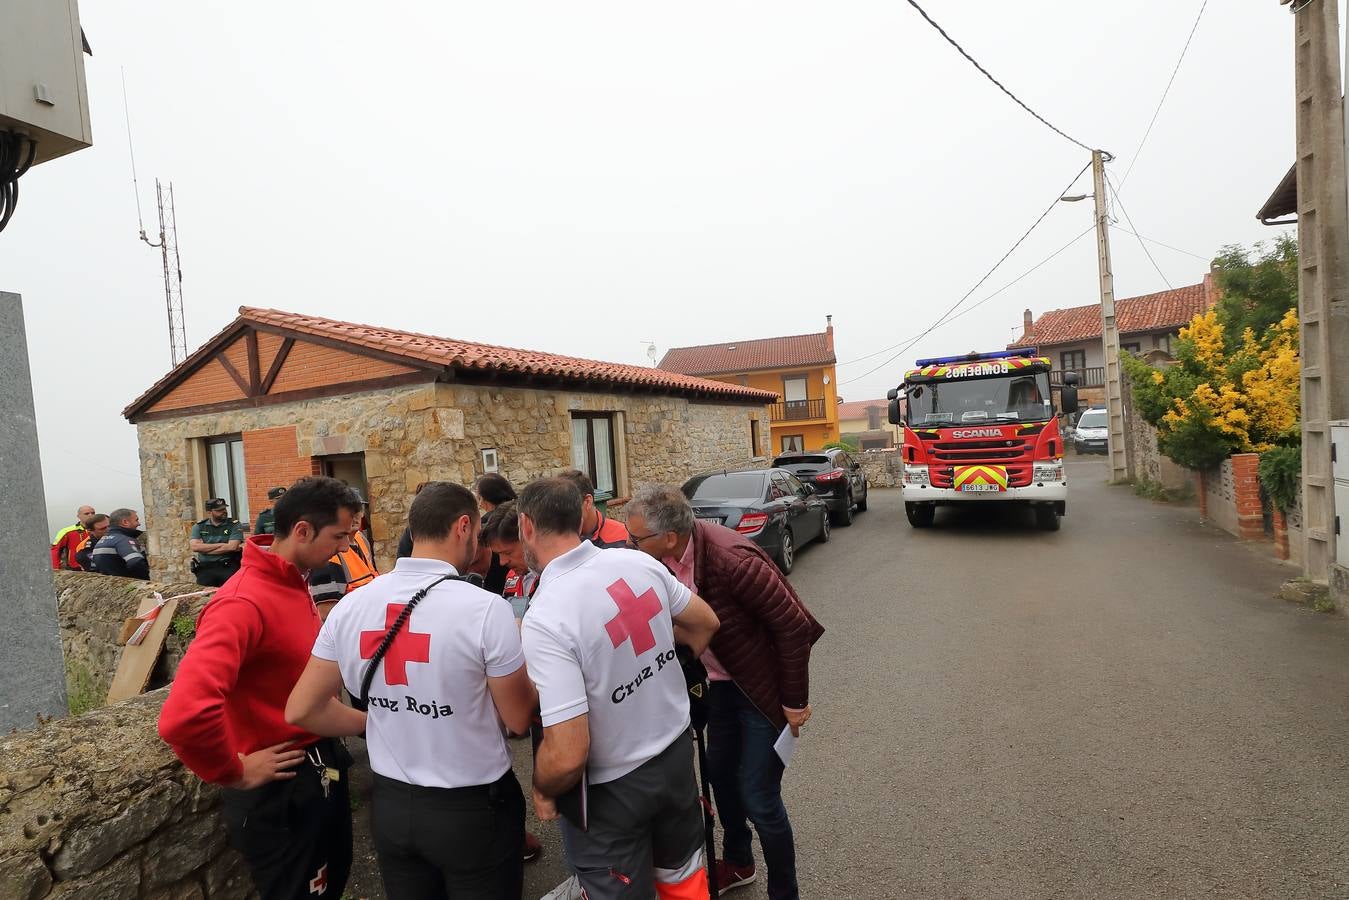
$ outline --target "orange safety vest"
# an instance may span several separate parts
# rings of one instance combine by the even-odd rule
[[[349,592],[374,580],[379,574],[374,562],[372,550],[363,532],[358,531],[352,537],[349,549],[332,558],[341,568],[347,584],[346,591]]]

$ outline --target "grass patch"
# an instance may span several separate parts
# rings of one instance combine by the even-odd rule
[[[189,641],[195,636],[195,619],[187,615],[179,615],[174,617],[171,627],[175,635],[184,640]]]
[[[71,715],[76,716],[105,705],[109,686],[83,661],[67,661],[66,672],[68,707]]]
[[[1193,497],[1192,490],[1187,486],[1179,490],[1168,488],[1159,482],[1146,478],[1139,478],[1132,484],[1135,495],[1157,502],[1170,503],[1188,502]]]

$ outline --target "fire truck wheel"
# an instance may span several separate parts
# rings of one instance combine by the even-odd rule
[[[931,504],[913,503],[905,503],[905,512],[911,526],[915,528],[926,528],[932,526],[935,518],[935,506]]]
[[[1060,515],[1054,506],[1036,506],[1036,518],[1038,529],[1046,531],[1058,531],[1061,527]]]

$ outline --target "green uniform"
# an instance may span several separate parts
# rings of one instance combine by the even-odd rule
[[[254,534],[275,534],[274,509],[270,507],[259,513],[254,530]]]
[[[218,525],[208,517],[196,523],[191,530],[191,539],[200,540],[208,544],[221,544],[238,540],[242,546],[244,538],[240,523],[232,518],[225,518]],[[239,562],[239,556],[235,554],[220,555],[216,554],[197,553],[196,558],[200,567]]]

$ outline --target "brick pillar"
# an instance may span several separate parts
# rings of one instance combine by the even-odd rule
[[[1207,485],[1208,475],[1207,471],[1202,469],[1197,471],[1198,479],[1198,496],[1200,517],[1201,521],[1208,522],[1208,504]]]
[[[1273,512],[1273,522],[1275,553],[1276,558],[1287,561],[1290,557],[1290,549],[1286,518],[1283,512],[1275,508]]]
[[[1243,540],[1262,540],[1264,536],[1263,514],[1258,477],[1259,455],[1254,453],[1234,454],[1231,458],[1235,488],[1235,501],[1238,523],[1239,537]]]

